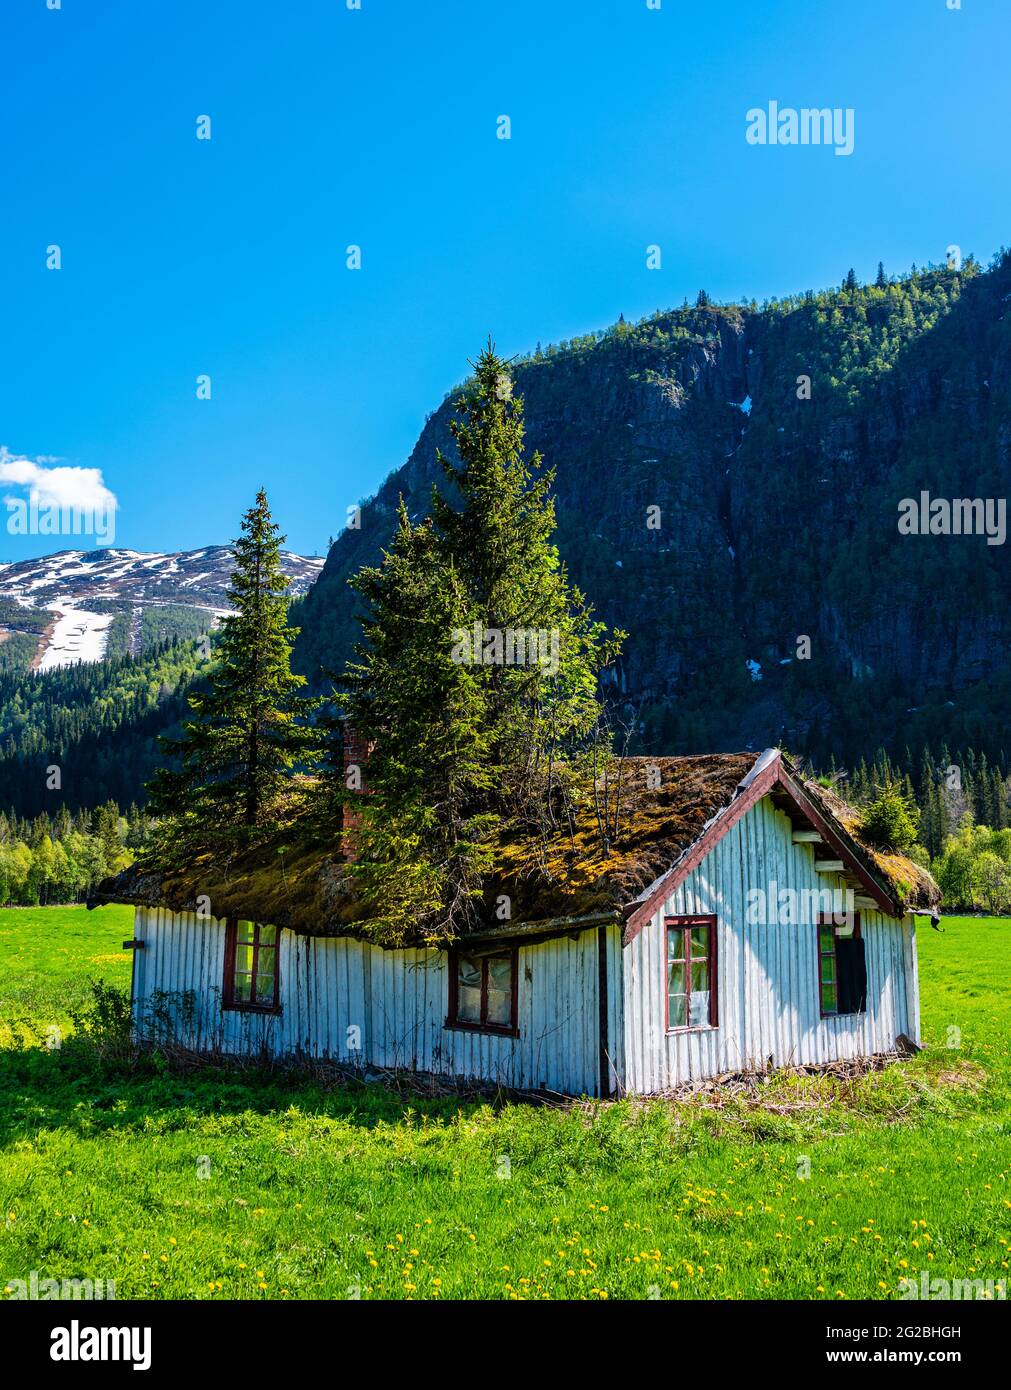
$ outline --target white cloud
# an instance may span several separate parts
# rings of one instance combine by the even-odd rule
[[[11,454],[5,446],[0,445],[0,482],[25,487],[39,508],[72,509],[91,514],[110,516],[118,509],[118,498],[106,486],[100,469],[71,466],[46,466],[57,461],[49,459],[35,460]]]

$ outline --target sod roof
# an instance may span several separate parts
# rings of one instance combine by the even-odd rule
[[[847,863],[892,911],[934,908],[941,895],[929,873],[903,854],[869,844],[860,834],[859,813],[830,791],[802,778],[775,749],[758,758],[751,752],[680,757],[618,759],[606,793],[613,831],[607,841],[602,833],[603,790],[578,808],[573,820],[538,834],[515,821],[502,822],[493,872],[485,884],[488,935],[525,934],[540,924],[592,921],[607,916],[626,918],[647,905],[649,893],[707,847],[758,797],[770,790],[793,806],[800,800],[825,822]],[[276,840],[225,860],[209,850],[181,869],[167,870],[139,862],[99,885],[90,903],[121,902],[193,912],[203,904],[214,918],[237,917],[264,921],[308,935],[363,935],[366,929],[365,912],[340,847],[295,824]],[[511,921],[507,929],[495,925],[494,903],[504,893],[511,899]]]

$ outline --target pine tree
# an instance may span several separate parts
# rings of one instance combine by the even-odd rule
[[[114,802],[110,801],[96,809],[92,818],[92,832],[100,841],[107,870],[110,873],[115,871],[122,847],[119,830],[119,810]]]
[[[854,269],[850,268],[843,283],[844,290],[854,290],[858,288],[858,282]]]
[[[291,785],[291,771],[313,746],[307,720],[312,705],[298,693],[306,680],[290,670],[290,652],[296,630],[287,625],[286,581],[279,558],[282,541],[262,489],[243,518],[242,531],[233,548],[235,563],[226,595],[233,610],[224,620],[206,688],[189,696],[194,718],[185,723],[180,741],[163,740],[163,748],[178,760],[177,768],[159,770],[150,786],[152,811],[165,818],[159,833],[160,850],[169,854],[199,846],[243,845],[276,826],[282,792]]]
[[[362,569],[351,584],[369,606],[355,660],[340,683],[347,720],[358,738],[371,747],[363,796],[354,784],[344,784],[343,759],[333,755],[322,796],[355,809],[353,878],[370,912],[369,930],[387,945],[400,942],[420,923],[434,936],[450,934],[450,922],[468,917],[488,856],[483,844],[491,825],[480,811],[491,777],[478,668],[453,660],[452,632],[470,628],[472,611],[460,578],[443,554],[431,520],[413,525],[401,500],[396,534],[380,566]]]
[[[583,594],[571,588],[552,539],[555,526],[552,471],[543,471],[540,454],[524,459],[523,403],[513,396],[507,366],[489,345],[477,362],[472,390],[458,402],[460,417],[451,424],[461,466],[439,456],[447,481],[463,503],[459,509],[435,490],[431,515],[447,551],[466,586],[473,612],[487,634],[536,631],[550,635],[551,662],[510,663],[494,650],[495,637],[488,638],[480,657],[493,759],[517,794],[545,744],[587,736],[599,714],[596,689],[597,672],[616,655],[622,634],[607,642],[602,624],[594,622]]]
[[[876,280],[875,283],[878,288],[885,288],[888,284],[888,280],[884,269],[883,262],[879,261]]]
[[[571,588],[552,539],[555,524],[550,472],[542,472],[540,457],[524,458],[522,402],[514,396],[508,366],[489,345],[479,358],[451,425],[459,463],[438,456],[452,494],[433,489],[431,518],[414,525],[402,503],[395,537],[380,566],[363,570],[351,584],[370,606],[355,662],[339,685],[349,725],[374,746],[368,762],[366,794],[356,799],[355,861],[350,868],[373,912],[370,931],[391,945],[419,926],[431,940],[452,938],[476,924],[482,878],[491,862],[490,834],[505,816],[538,822],[560,793],[570,754],[593,735],[601,715],[596,689],[599,670],[615,655],[624,633],[608,637],[579,592]]]

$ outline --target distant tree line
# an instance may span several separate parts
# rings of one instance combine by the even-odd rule
[[[0,671],[0,784],[4,801],[24,817],[54,812],[63,804],[73,812],[111,800],[122,806],[144,799],[143,786],[159,762],[157,736],[178,724],[187,708],[187,697],[205,660],[198,642],[173,638],[158,645],[150,655],[135,658],[127,655],[38,674]]]
[[[931,870],[942,891],[944,905],[997,913],[1011,912],[1011,784],[1004,755],[994,764],[984,754],[971,748],[952,753],[944,744],[935,755],[924,748],[915,769],[908,749],[903,760],[895,762],[880,748],[869,763],[862,759],[844,779],[833,766],[828,777],[846,798],[864,809],[865,829],[888,825],[889,831],[878,837],[902,849]]]
[[[144,842],[150,825],[142,810],[132,805],[124,816],[114,802],[108,802],[91,811],[80,811],[74,816],[63,806],[53,815],[40,815],[30,820],[0,811],[0,906],[32,906],[81,902],[102,878],[126,866]]]
[[[1011,826],[1011,781],[1006,758],[1002,753],[997,761],[990,761],[985,753],[970,747],[953,752],[944,744],[935,753],[925,747],[917,760],[907,749],[900,759],[892,758],[880,747],[869,761],[862,758],[839,785],[840,793],[856,805],[866,805],[884,787],[897,785],[916,807],[919,815],[918,839],[933,860],[943,853],[950,836],[958,833],[967,816],[974,824],[987,826],[999,831]],[[838,775],[834,760],[829,767],[830,777]]]

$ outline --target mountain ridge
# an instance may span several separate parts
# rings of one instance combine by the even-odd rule
[[[1007,704],[981,686],[1006,686],[1011,584],[1005,550],[974,536],[899,536],[896,506],[925,487],[940,496],[1006,496],[1011,475],[1011,265],[1003,252],[985,273],[970,259],[961,269],[930,269],[882,283],[800,295],[764,306],[698,304],[606,330],[515,363],[515,390],[525,398],[528,444],[555,473],[559,550],[573,577],[608,622],[631,632],[612,687],[644,751],[671,753],[783,744],[823,759],[861,756],[873,727],[880,743],[917,745],[984,733],[998,752],[1008,745]],[[345,582],[361,563],[374,563],[390,533],[400,492],[416,518],[427,511],[431,484],[442,479],[435,451],[455,456],[448,428],[455,393],[428,418],[408,459],[362,507],[360,529],[339,536],[314,587],[300,604],[297,664],[309,676],[340,668],[356,635],[355,608]],[[659,508],[661,526],[647,528],[650,507]]]
[[[172,636],[190,637],[208,629],[228,610],[226,591],[232,566],[230,546],[207,546],[188,551],[148,552],[120,547],[107,547],[88,551],[69,549],[34,559],[0,563],[0,645],[20,638],[19,652],[27,654],[29,635],[37,635],[37,645],[30,659],[33,669],[42,670],[101,659],[107,654],[137,654]],[[319,573],[324,560],[283,551],[282,564],[293,598],[305,593]]]

